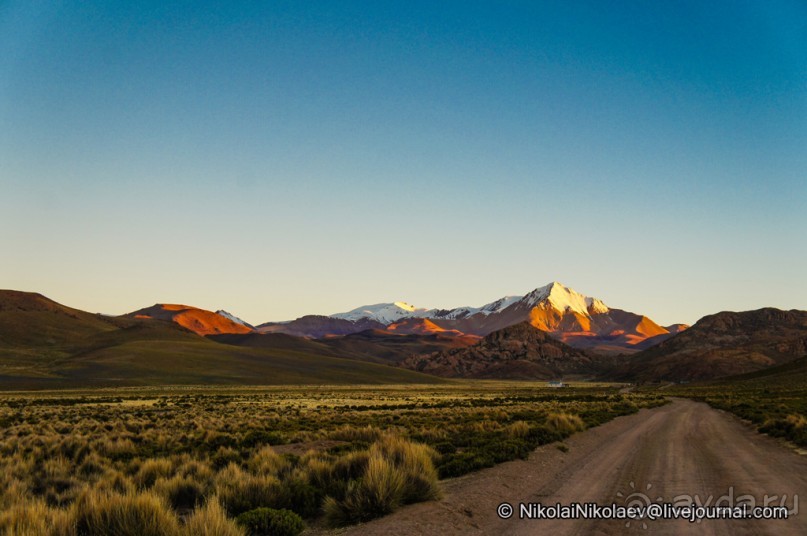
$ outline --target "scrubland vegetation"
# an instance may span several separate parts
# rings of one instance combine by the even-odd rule
[[[802,447],[807,447],[807,365],[804,358],[779,368],[747,375],[730,381],[718,382],[708,385],[690,386],[678,386],[667,393],[692,398],[703,401],[714,407],[731,412],[753,423],[759,432],[788,440]]]
[[[610,387],[551,389],[529,384],[479,383],[444,386],[366,387],[111,390],[94,392],[7,394],[0,398],[0,535],[209,535],[298,534],[306,524],[337,526],[361,522],[390,513],[401,505],[440,498],[440,478],[454,477],[507,460],[526,457],[536,446],[561,440],[572,433],[642,408],[665,403],[656,393],[622,394]]]

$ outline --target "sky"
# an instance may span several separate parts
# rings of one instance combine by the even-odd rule
[[[81,2],[0,0],[0,288],[34,291],[79,309],[118,315],[160,302],[227,310],[254,324],[345,311],[361,305],[401,300],[423,307],[479,306],[505,295],[522,294],[555,280],[615,307],[645,314],[660,323],[692,322],[709,313],[770,307],[807,309],[807,5],[800,1],[562,2],[284,2]]]

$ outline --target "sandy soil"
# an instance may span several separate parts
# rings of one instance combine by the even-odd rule
[[[513,534],[582,535],[653,534],[755,535],[760,534],[807,535],[807,511],[785,520],[705,520],[694,524],[681,520],[631,521],[628,527],[624,521],[554,520],[518,520],[518,513],[510,519],[500,520],[495,512],[500,503],[538,502],[549,504],[593,501],[599,504],[645,504],[650,500],[680,503],[681,495],[698,496],[705,503],[733,493],[734,500],[749,493],[760,504],[765,496],[777,496],[776,505],[786,496],[785,505],[792,509],[799,504],[793,495],[807,495],[807,459],[776,440],[759,434],[734,416],[689,400],[676,400],[667,406],[616,419],[604,425],[576,435],[566,441],[569,451],[563,454],[554,444],[538,448],[527,461],[516,461],[444,482],[445,498],[440,501],[408,506],[387,517],[365,524],[329,532],[313,530],[309,533],[351,535]]]

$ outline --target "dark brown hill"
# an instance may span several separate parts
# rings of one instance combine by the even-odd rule
[[[536,328],[527,321],[492,333],[473,346],[424,355],[414,356],[405,360],[403,366],[419,371],[445,377],[485,378],[490,379],[546,379],[562,377],[569,374],[582,375],[593,375],[597,369],[597,365],[592,357],[581,351],[575,349],[556,339],[546,332]]]
[[[704,317],[690,328],[653,347],[632,356],[627,363],[609,376],[615,379],[650,381],[687,381],[711,379],[749,373],[793,361],[807,354],[807,311],[792,310],[786,311],[772,308],[743,312],[724,312]]]
[[[478,337],[463,335],[448,334],[441,332],[425,335],[414,334],[402,335],[383,329],[375,329],[352,334],[341,337],[330,338],[320,340],[337,351],[354,355],[370,356],[382,359],[387,362],[399,363],[412,356],[458,348],[464,348],[479,341]]]
[[[346,335],[372,329],[383,329],[385,325],[370,319],[361,319],[357,321],[353,321],[321,315],[307,315],[288,322],[270,322],[258,325],[256,329],[262,333],[283,333],[299,337],[318,338]]]
[[[58,354],[61,348],[76,344],[88,337],[103,332],[117,329],[121,323],[126,323],[115,318],[89,313],[62,305],[39,294],[12,290],[0,290],[0,348],[4,348],[8,351],[19,351],[22,355],[36,350],[47,355]]]

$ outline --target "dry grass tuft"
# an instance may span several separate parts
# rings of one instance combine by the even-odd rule
[[[250,458],[247,464],[248,468],[254,473],[262,475],[271,475],[276,476],[290,464],[270,446],[265,446],[256,451]]]
[[[568,413],[557,413],[553,412],[548,414],[546,420],[546,425],[552,430],[566,434],[571,434],[585,429],[585,424],[579,416]]]
[[[151,492],[123,495],[91,492],[82,496],[74,503],[71,512],[77,536],[175,536],[180,534],[179,522],[160,497]]]
[[[225,510],[222,507],[217,498],[213,497],[204,507],[197,508],[186,520],[185,524],[182,528],[182,532],[183,536],[246,536],[246,532],[231,519],[227,517]]]
[[[227,513],[231,516],[235,516],[244,512],[261,507],[276,507],[281,495],[281,483],[276,477],[269,475],[257,476],[244,471],[234,464],[230,464],[218,474],[216,485],[219,500]]]
[[[367,460],[365,470],[359,479],[348,480],[344,496],[341,500],[331,496],[326,499],[323,507],[326,518],[330,524],[337,526],[366,521],[390,513],[403,504],[435,499],[440,496],[437,473],[433,464],[434,452],[427,446],[411,442],[397,436],[385,435],[372,445]]]
[[[174,466],[171,460],[164,458],[156,458],[146,460],[142,463],[134,477],[134,481],[137,486],[143,489],[147,489],[152,487],[158,479],[170,477],[173,473]]]

